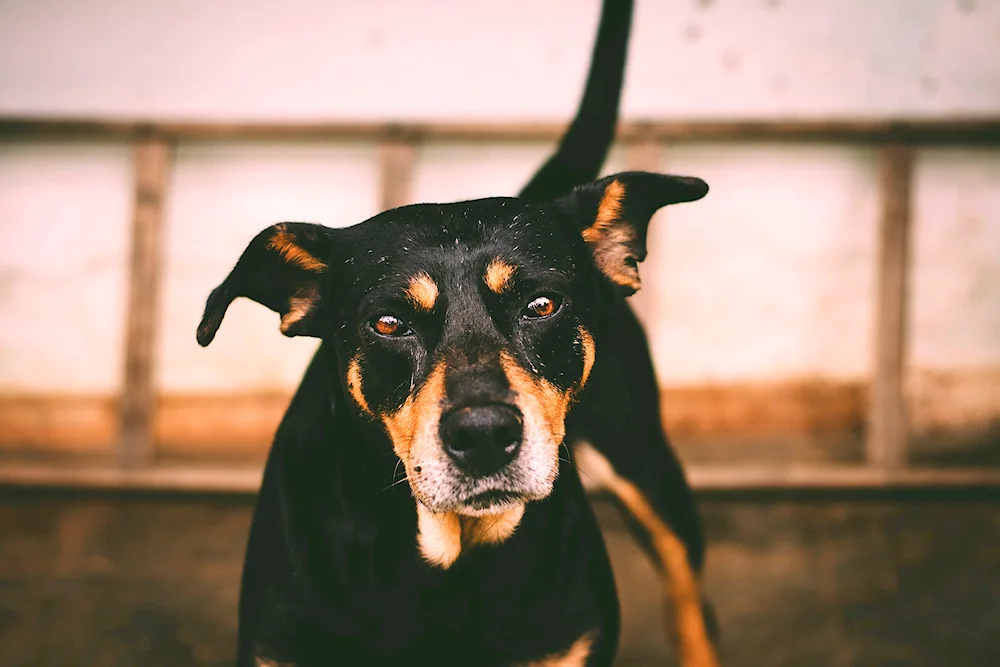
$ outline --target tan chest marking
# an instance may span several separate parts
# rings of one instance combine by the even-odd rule
[[[418,547],[424,560],[435,566],[447,569],[457,560],[463,550],[479,545],[498,544],[509,538],[517,528],[524,514],[524,506],[520,505],[499,514],[478,516],[466,516],[451,512],[441,513],[434,513],[418,501],[417,505],[418,523]]]
[[[593,643],[593,633],[587,633],[575,642],[567,651],[548,656],[542,659],[519,664],[515,667],[583,667],[589,657]]]

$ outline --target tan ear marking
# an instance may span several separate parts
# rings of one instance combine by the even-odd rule
[[[405,291],[406,297],[416,308],[426,311],[430,311],[434,308],[438,294],[438,286],[430,276],[425,272],[421,272],[411,277]]]
[[[630,244],[635,240],[635,233],[621,218],[623,200],[625,196],[625,186],[615,179],[607,186],[600,202],[594,222],[582,231],[582,236],[587,243],[591,245],[595,263],[601,271],[617,284],[635,291],[639,289],[641,284],[634,258],[631,254]]]
[[[610,230],[620,218],[621,214],[622,201],[625,195],[625,185],[614,179],[606,188],[598,207],[597,214],[593,223],[582,232],[585,242],[592,243],[600,240],[601,236]]]
[[[312,309],[318,297],[318,293],[314,287],[304,287],[289,299],[289,310],[282,316],[279,328],[282,333],[287,333],[292,326],[304,318]]]
[[[516,267],[496,257],[489,263],[483,278],[489,289],[493,292],[499,294],[510,287]]]
[[[308,271],[321,272],[327,268],[326,264],[295,243],[294,237],[283,224],[279,224],[275,233],[267,244],[267,248],[277,251],[287,262],[295,264]]]

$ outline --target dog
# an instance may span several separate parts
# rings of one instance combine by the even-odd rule
[[[253,238],[229,275],[209,296],[196,338],[203,347],[212,341],[232,300],[247,297],[279,313],[282,334],[323,339],[274,437],[247,545],[240,600],[238,666],[416,665],[459,666],[606,666],[612,663],[620,633],[618,600],[608,555],[583,482],[597,484],[616,498],[660,572],[683,666],[708,667],[718,664],[697,582],[705,549],[694,498],[660,425],[658,389],[644,332],[624,299],[640,288],[638,265],[646,258],[646,232],[651,216],[663,206],[700,199],[709,187],[696,178],[628,171],[596,180],[614,136],[632,12],[631,1],[605,0],[583,100],[559,147],[517,197],[403,206],[342,230],[299,222],[276,223]]]

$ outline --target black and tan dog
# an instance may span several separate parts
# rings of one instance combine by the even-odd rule
[[[699,179],[632,172],[595,179],[614,135],[632,2],[606,0],[582,107],[558,150],[518,197],[405,206],[342,230],[301,223],[277,223],[254,238],[228,277],[209,297],[197,339],[208,346],[233,299],[246,296],[279,313],[284,335],[321,337],[323,341],[278,430],[265,471],[246,556],[240,611],[239,665],[296,665],[574,666],[611,664],[618,640],[619,613],[614,581],[602,537],[576,468],[616,496],[661,571],[684,667],[716,665],[697,582],[704,552],[700,524],[688,485],[660,427],[657,388],[644,334],[623,298],[637,291],[648,221],[664,205],[700,199],[709,188]]]

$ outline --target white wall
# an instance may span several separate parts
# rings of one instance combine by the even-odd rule
[[[298,0],[10,0],[0,3],[0,113],[236,119],[566,119],[573,109],[584,76],[600,0],[433,0],[304,1]],[[626,117],[743,117],[995,113],[1000,105],[1000,2],[980,0],[638,0],[623,111]]]
[[[910,321],[913,338],[911,357],[915,366],[936,369],[952,367],[971,368],[1000,367],[1000,150],[978,150],[935,149],[921,152],[915,176],[915,189],[913,263],[915,268],[912,286],[913,306]]]
[[[125,143],[99,142],[0,142],[0,391],[57,391],[61,393],[109,393],[120,387],[122,371],[121,354],[125,321],[129,219],[131,201],[129,148]]]
[[[234,144],[223,142],[196,142],[181,146],[176,155],[166,220],[167,230],[164,302],[159,355],[161,387],[168,391],[239,391],[256,388],[295,387],[316,344],[310,339],[288,339],[278,333],[278,316],[265,308],[242,299],[233,304],[212,346],[203,349],[195,342],[195,330],[210,290],[224,279],[251,238],[274,222],[293,220],[347,226],[378,213],[378,175],[375,148],[364,144],[336,144],[256,142]]]
[[[0,3],[0,114],[213,119],[413,119],[436,120],[567,119],[577,100],[597,19],[597,0],[472,1],[343,3],[80,0]],[[703,176],[713,187],[708,199],[657,215],[645,272],[645,321],[656,325],[653,346],[662,383],[678,385],[817,377],[854,380],[868,373],[877,208],[874,155],[862,146],[728,143],[666,147],[661,158],[666,169]],[[949,116],[1000,111],[1000,2],[927,0],[639,1],[624,106],[626,117]],[[167,207],[167,257],[159,351],[161,387],[169,392],[292,389],[314,343],[280,337],[276,315],[254,304],[235,304],[212,347],[197,348],[193,334],[205,299],[255,233],[275,220],[300,219],[345,226],[377,212],[375,147],[361,143],[184,142],[177,151]],[[0,391],[114,391],[120,381],[130,177],[128,146],[116,143],[7,141],[0,146]],[[1000,369],[1000,150],[922,150],[917,165],[911,361],[918,369]],[[416,200],[447,200],[514,192],[546,155],[549,145],[428,144],[419,151],[413,193]],[[607,170],[624,167],[624,156],[617,150]]]

